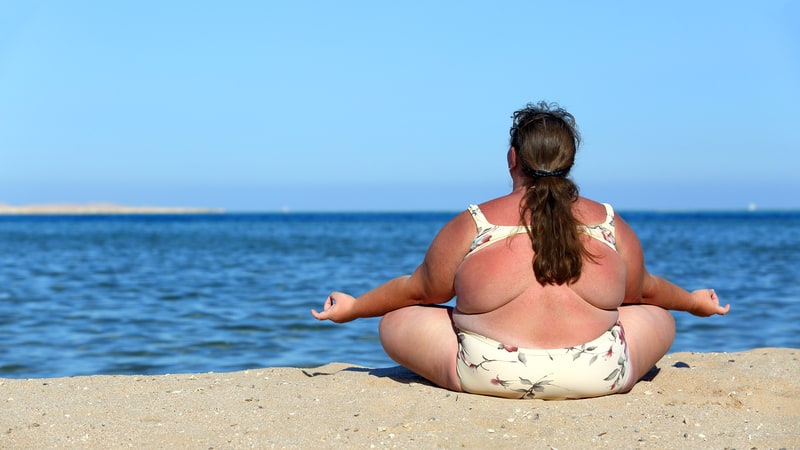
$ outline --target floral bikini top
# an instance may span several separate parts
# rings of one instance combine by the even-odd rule
[[[489,245],[517,234],[528,233],[528,227],[521,225],[514,226],[502,225],[495,225],[488,222],[483,213],[477,205],[469,205],[468,210],[472,216],[477,226],[477,234],[472,243],[468,255]],[[610,204],[603,203],[606,211],[606,217],[603,223],[596,225],[582,225],[581,232],[604,243],[616,252],[615,228],[614,223],[614,210]]]

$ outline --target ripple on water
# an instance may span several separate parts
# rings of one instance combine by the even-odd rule
[[[146,374],[224,371],[267,366],[313,367],[337,360],[372,367],[395,366],[382,350],[377,331],[379,319],[364,319],[340,325],[317,321],[308,314],[311,308],[319,309],[330,291],[361,293],[394,276],[412,271],[421,260],[429,241],[452,214],[368,214],[240,215],[177,217],[55,218],[0,218],[0,377],[61,376],[100,373]],[[733,309],[728,316],[699,319],[685,313],[675,313],[679,333],[672,351],[736,351],[765,346],[800,347],[800,318],[798,314],[800,267],[800,216],[642,214],[625,217],[640,236],[650,270],[690,289],[712,286]]]

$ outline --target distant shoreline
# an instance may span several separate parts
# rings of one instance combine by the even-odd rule
[[[433,210],[423,209],[417,210],[367,209],[363,210],[357,209],[330,210],[320,209],[296,209],[283,208],[275,210],[255,210],[241,209],[227,210],[223,208],[197,207],[179,207],[133,206],[99,202],[91,203],[60,203],[44,204],[12,205],[0,202],[0,216],[21,215],[97,215],[174,214],[318,214],[449,214],[454,215],[459,214],[459,210]],[[703,209],[695,210],[689,209],[683,210],[661,209],[630,209],[620,208],[619,211],[625,216],[635,216],[640,214],[653,215],[673,215],[682,216],[730,214],[747,216],[760,217],[766,215],[792,215],[800,214],[800,209],[761,209],[757,210],[737,209]]]
[[[0,215],[84,215],[107,214],[194,214],[225,213],[223,209],[208,208],[176,207],[132,206],[121,205],[110,203],[98,203],[76,204],[67,203],[59,204],[42,204],[15,206],[0,203]]]

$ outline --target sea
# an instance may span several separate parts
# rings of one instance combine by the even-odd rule
[[[436,233],[456,212],[373,213],[265,213],[0,216],[0,378],[44,378],[106,374],[127,375],[226,372],[268,367],[315,367],[336,361],[376,368],[397,366],[383,351],[379,342],[377,317],[340,324],[316,321],[309,310],[321,308],[330,291],[342,291],[358,295],[393,277],[413,271]],[[712,287],[731,308],[729,315],[700,318],[676,311],[677,336],[670,352],[737,352],[766,347],[800,348],[800,211],[680,212],[620,211],[641,239],[649,270],[689,289]]]

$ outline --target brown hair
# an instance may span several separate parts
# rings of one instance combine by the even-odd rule
[[[520,205],[521,216],[528,226],[533,249],[535,253],[532,264],[535,276],[539,283],[560,285],[578,280],[582,269],[583,257],[593,258],[579,238],[579,223],[572,213],[572,207],[579,194],[578,186],[567,176],[574,163],[575,155],[580,142],[580,137],[574,117],[555,103],[542,102],[530,104],[514,113],[510,136],[510,146],[516,151],[517,161],[526,177],[526,190]]]

